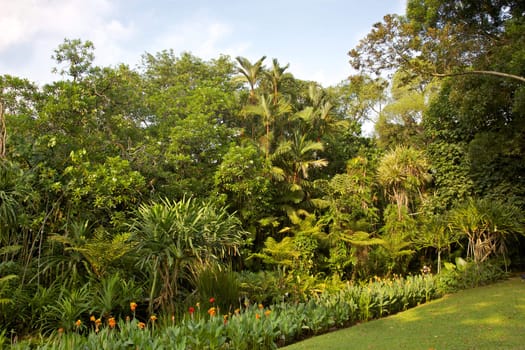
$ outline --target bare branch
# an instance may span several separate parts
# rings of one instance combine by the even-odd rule
[[[523,82],[525,82],[525,77],[520,76],[496,71],[473,70],[471,71],[466,71],[458,73],[443,73],[441,74],[437,73],[433,73],[432,76],[437,77],[449,77],[453,76],[470,75],[489,75],[512,79],[517,80]]]

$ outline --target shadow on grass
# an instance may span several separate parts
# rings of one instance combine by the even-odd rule
[[[513,278],[493,285],[462,291],[398,314],[306,340],[286,348],[287,350],[306,349],[422,349],[448,350],[453,349],[525,349],[525,283],[521,279]]]

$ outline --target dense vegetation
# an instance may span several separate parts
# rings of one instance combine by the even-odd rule
[[[94,43],[68,38],[53,53],[61,79],[41,87],[23,78],[0,75],[0,331],[22,336],[37,332],[48,336],[58,329],[78,331],[77,320],[124,318],[129,312],[129,302],[137,302],[136,320],[146,320],[153,314],[180,319],[193,304],[213,298],[221,310],[231,312],[246,301],[268,304],[305,301],[310,297],[350,281],[357,283],[375,276],[416,273],[426,264],[436,273],[461,257],[480,265],[489,261],[508,268],[522,264],[525,196],[525,4],[521,1],[499,0],[470,1],[410,0],[404,16],[388,15],[349,53],[352,65],[360,71],[332,88],[297,79],[277,60],[220,57],[207,62],[186,52],[177,57],[171,50],[144,55],[136,70],[124,64],[113,67],[94,67]],[[363,121],[376,118],[374,138],[362,136]]]

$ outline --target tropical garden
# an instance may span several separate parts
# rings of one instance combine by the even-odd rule
[[[135,69],[126,64],[102,68],[93,64],[96,51],[93,42],[67,38],[53,51],[57,81],[40,86],[26,78],[0,75],[0,344],[22,348],[85,349],[270,349],[313,335],[404,310],[451,291],[486,283],[524,267],[525,199],[525,2],[514,0],[409,0],[404,15],[387,15],[347,54],[355,74],[330,87],[295,78],[289,65],[264,57],[254,61],[241,57],[222,56],[207,61],[186,53],[176,56],[172,50],[144,54]],[[363,124],[374,122],[374,136],[363,134]]]

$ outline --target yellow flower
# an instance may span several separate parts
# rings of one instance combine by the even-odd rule
[[[114,317],[112,317],[108,319],[108,323],[110,328],[115,328],[116,324],[116,321]]]
[[[270,316],[271,312],[271,310],[266,310],[264,314],[265,314],[266,317]]]
[[[95,316],[93,315],[90,316],[90,321],[93,322],[97,321],[96,320]]]
[[[258,307],[259,309],[263,309],[264,307],[264,305],[263,304],[259,304]]]
[[[144,322],[138,322],[137,326],[138,326],[139,329],[144,329],[146,325],[145,324]]]
[[[102,324],[102,323],[101,319],[96,319],[95,322],[95,324],[97,327]]]
[[[235,315],[239,315],[240,313],[240,308],[238,308],[234,310]]]
[[[208,311],[208,313],[211,317],[215,316],[216,312],[216,308],[215,307],[211,307]]]
[[[135,312],[137,305],[138,304],[134,302],[130,302],[130,310],[133,312]]]
[[[82,323],[80,319],[76,321],[75,324],[75,325],[77,328],[81,326]]]
[[[154,322],[158,319],[157,318],[155,315],[151,315],[150,318],[151,321]]]

